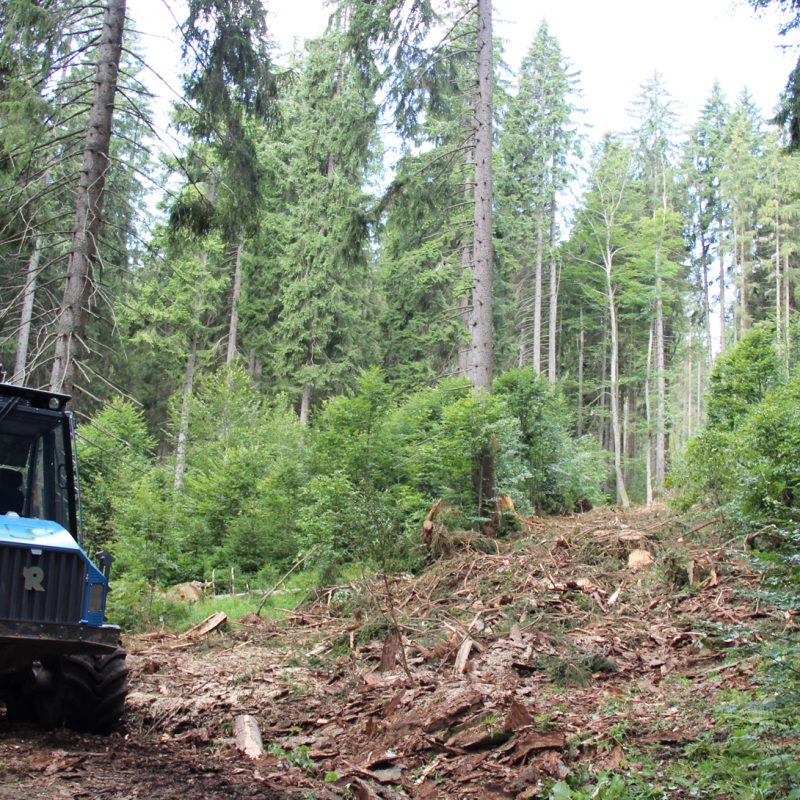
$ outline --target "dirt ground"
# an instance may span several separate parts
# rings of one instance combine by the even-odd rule
[[[752,685],[754,665],[751,646],[759,626],[782,628],[795,622],[762,605],[751,591],[760,579],[735,544],[715,535],[711,522],[676,520],[660,508],[622,514],[606,510],[555,520],[519,520],[519,531],[500,541],[453,536],[433,525],[427,538],[438,554],[425,574],[330,588],[279,624],[251,616],[208,633],[185,636],[158,631],[127,639],[132,688],[122,729],[108,738],[0,724],[0,800],[91,798],[330,800],[334,798],[514,798],[522,800],[548,796],[546,787],[580,769],[588,776],[604,771],[637,772],[641,752],[658,765],[703,735],[727,736],[709,711],[721,691]],[[265,753],[254,760],[236,748],[234,720],[252,714],[263,738]]]

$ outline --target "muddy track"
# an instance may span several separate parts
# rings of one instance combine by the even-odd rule
[[[42,732],[28,726],[0,725],[0,800],[71,800],[81,798],[96,798],[100,800],[127,800],[132,797],[152,800],[188,800],[193,797],[208,800],[294,800],[300,796],[275,787],[272,782],[254,777],[252,769],[243,770],[234,754],[172,741],[163,742],[156,736],[133,739],[120,733],[107,737],[81,736],[68,731]]]

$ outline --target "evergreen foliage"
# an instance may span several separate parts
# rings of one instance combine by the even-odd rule
[[[797,524],[796,375],[800,167],[745,92],[731,105],[715,85],[685,142],[675,124],[672,98],[656,73],[634,100],[631,131],[601,132],[579,181],[578,80],[552,31],[540,25],[518,73],[483,74],[483,97],[494,96],[494,117],[481,116],[483,130],[494,127],[495,193],[479,192],[492,228],[481,238],[484,273],[476,282],[476,161],[493,162],[476,156],[476,6],[455,0],[435,9],[425,0],[333,3],[328,30],[280,63],[270,46],[263,5],[253,0],[190,0],[183,36],[185,100],[173,115],[186,140],[155,172],[143,140],[150,123],[132,53],[122,65],[97,262],[93,266],[80,381],[86,392],[79,427],[88,547],[114,549],[121,583],[114,603],[132,622],[159,613],[152,586],[225,573],[261,583],[313,548],[324,565],[364,560],[387,570],[420,565],[419,526],[434,502],[441,501],[449,524],[494,532],[492,500],[508,493],[521,513],[562,513],[615,498],[619,504],[656,499],[668,472],[682,504],[709,502],[748,527]],[[37,385],[47,381],[90,96],[95,41],[102,3],[8,1],[0,6],[0,357],[15,379]],[[476,305],[495,309],[483,343],[492,342],[494,393],[474,394],[469,384],[473,288],[490,276],[494,290]],[[163,187],[158,222],[150,231],[142,180],[150,172]],[[502,47],[497,43],[482,61],[502,65]],[[794,19],[795,3],[779,4]]]
[[[683,469],[673,480],[681,485],[680,501],[685,505],[709,500],[733,520],[747,529],[755,529],[767,525],[791,526],[797,524],[800,506],[800,429],[798,425],[797,404],[800,375],[795,364],[788,374],[782,367],[775,341],[773,327],[766,323],[757,326],[731,351],[718,359],[711,376],[708,403],[708,418],[703,430],[689,444]]]

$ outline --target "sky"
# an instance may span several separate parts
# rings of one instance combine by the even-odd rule
[[[774,14],[757,16],[744,0],[524,0],[494,0],[494,32],[505,41],[507,63],[516,71],[543,18],[559,41],[564,56],[579,73],[580,101],[591,139],[611,130],[624,131],[632,126],[628,112],[643,84],[659,71],[686,128],[694,122],[715,80],[719,80],[729,100],[734,101],[746,86],[765,116],[771,116],[787,77],[797,58],[797,50],[780,46],[797,42],[778,37],[779,18]],[[136,29],[142,33],[148,64],[161,78],[150,77],[150,86],[161,98],[172,99],[179,88],[178,38],[174,31],[176,21],[185,18],[185,5],[179,0],[131,0],[129,7]],[[289,51],[294,43],[323,33],[328,15],[322,0],[266,0],[269,29],[280,50]]]

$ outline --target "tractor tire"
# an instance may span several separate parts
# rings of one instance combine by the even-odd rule
[[[128,669],[125,649],[118,648],[109,654],[95,655],[70,655],[62,657],[59,689],[48,714],[43,708],[39,718],[42,723],[51,726],[55,715],[59,723],[79,732],[107,734],[116,728],[123,712],[128,689]]]

